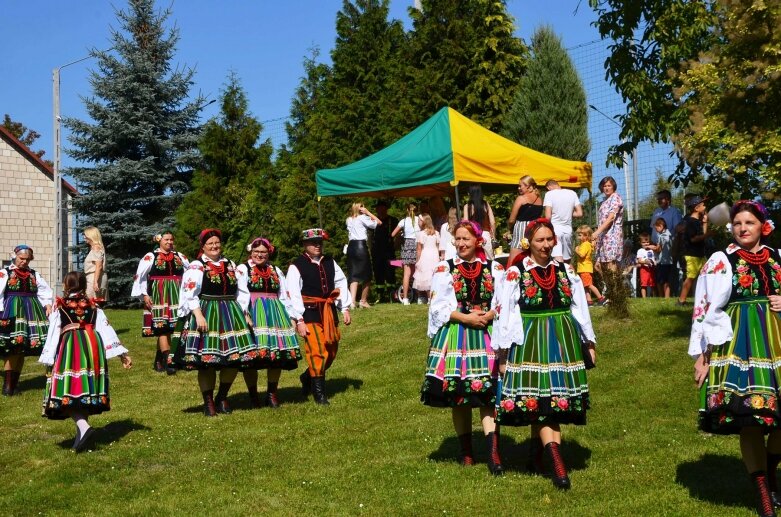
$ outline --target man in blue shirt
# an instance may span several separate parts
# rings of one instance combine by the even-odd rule
[[[659,218],[664,219],[670,232],[674,237],[677,226],[682,222],[682,215],[679,209],[671,206],[671,194],[669,190],[664,189],[659,191],[656,196],[657,200],[659,206],[654,210],[650,220],[651,224],[650,229],[652,243],[659,244],[658,234],[655,225],[655,221]],[[677,265],[674,264],[672,268],[669,268],[666,279],[669,284],[672,293],[677,293],[679,285],[679,275]]]

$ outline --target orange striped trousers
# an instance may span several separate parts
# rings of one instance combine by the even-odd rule
[[[319,323],[307,323],[308,334],[305,343],[305,356],[308,366],[309,373],[313,377],[320,377],[325,375],[325,371],[330,367],[337,354],[338,348],[338,342],[331,344],[327,344],[324,336],[323,325]]]

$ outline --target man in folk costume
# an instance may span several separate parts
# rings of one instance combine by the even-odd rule
[[[317,404],[328,405],[325,387],[325,372],[331,365],[336,356],[340,337],[338,326],[338,310],[342,311],[345,325],[350,325],[351,321],[349,309],[351,302],[346,276],[333,258],[322,254],[323,240],[329,237],[323,229],[315,228],[302,231],[303,253],[290,264],[287,274],[287,282],[294,313],[290,317],[296,319],[296,331],[305,341],[305,356],[309,367],[300,377],[304,394],[312,393]]]

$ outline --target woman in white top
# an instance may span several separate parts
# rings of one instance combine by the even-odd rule
[[[372,270],[367,243],[367,230],[375,228],[383,223],[377,217],[370,213],[363,203],[357,202],[352,204],[350,215],[346,220],[348,239],[347,255],[349,275],[349,287],[352,301],[357,298],[358,285],[362,284],[361,296],[359,306],[363,308],[370,308],[368,298],[372,277]]]
[[[87,283],[86,294],[88,298],[100,298],[106,300],[108,297],[108,281],[106,270],[105,250],[100,232],[95,226],[90,226],[84,229],[84,235],[86,244],[90,246],[90,251],[85,259],[83,268],[87,279]]]
[[[440,242],[439,246],[440,254],[440,260],[446,261],[456,257],[457,253],[454,242],[453,230],[458,222],[457,211],[456,207],[451,207],[448,212],[448,217],[446,222],[441,225],[440,234]]]
[[[408,293],[410,280],[414,272],[415,266],[417,259],[417,219],[415,213],[416,207],[415,203],[409,203],[407,207],[407,217],[401,220],[391,234],[391,237],[395,237],[400,231],[403,233],[404,241],[402,245],[400,257],[403,265],[402,302],[403,305],[409,305],[409,300]]]

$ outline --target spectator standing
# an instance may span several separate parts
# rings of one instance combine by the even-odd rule
[[[572,256],[572,217],[579,218],[583,216],[582,206],[575,191],[567,189],[562,189],[556,180],[550,180],[546,182],[547,192],[543,203],[545,218],[550,220],[553,226],[556,237],[556,243],[552,251],[552,256],[556,261],[569,263]]]
[[[422,214],[419,219],[420,231],[418,234],[417,251],[417,259],[414,277],[413,286],[419,293],[418,300],[418,304],[423,304],[423,297],[428,301],[434,269],[438,261],[440,238],[439,233],[435,230],[430,214]]]
[[[375,284],[380,285],[395,284],[396,280],[395,268],[390,265],[390,261],[394,259],[394,247],[391,232],[398,222],[396,218],[389,215],[387,210],[388,206],[386,202],[381,200],[376,205],[376,218],[380,221],[373,232],[372,248],[371,253]]]
[[[439,247],[440,253],[440,260],[449,260],[455,258],[457,254],[455,243],[454,231],[455,227],[458,222],[457,214],[457,210],[455,207],[451,207],[448,212],[448,217],[446,222],[440,226],[440,243]]]
[[[670,298],[671,292],[671,279],[673,276],[673,272],[678,270],[674,265],[671,252],[672,246],[672,237],[668,229],[664,218],[660,217],[656,219],[654,226],[657,237],[656,244],[653,244],[653,249],[655,253],[657,294],[666,298]],[[677,279],[677,274],[674,275]]]
[[[671,194],[669,190],[664,189],[657,192],[657,200],[658,206],[654,211],[650,219],[651,223],[650,231],[652,243],[658,246],[660,244],[659,233],[656,227],[656,221],[660,218],[664,219],[667,228],[670,233],[671,243],[673,237],[672,233],[675,229],[683,220],[683,216],[678,208],[671,206]],[[668,284],[667,291],[677,292],[678,286],[678,272],[676,267],[669,267],[661,268],[657,267],[657,277],[656,282],[661,295],[661,289],[664,284]],[[657,266],[663,265],[658,262]],[[672,257],[670,262],[672,265]]]
[[[508,220],[508,225],[512,235],[508,260],[508,264],[513,262],[514,258],[521,252],[520,242],[523,237],[527,223],[541,217],[543,211],[542,200],[535,181],[531,176],[527,175],[520,178],[518,186],[518,194],[511,210]]]
[[[367,230],[374,229],[382,223],[361,202],[352,203],[350,214],[346,220],[346,226],[348,237],[347,257],[349,274],[349,288],[354,309],[359,285],[361,285],[360,301],[358,306],[362,308],[368,308],[372,306],[367,302],[372,278],[372,270],[367,241],[368,237]]]
[[[598,226],[594,234],[596,242],[597,262],[606,265],[608,270],[615,270],[622,258],[623,228],[623,201],[617,190],[617,184],[612,176],[605,176],[598,185],[600,191],[605,195],[605,199],[600,205],[598,211]]]
[[[592,292],[596,295],[598,304],[604,306],[607,302],[605,298],[600,292],[593,282],[593,261],[592,259],[593,247],[591,243],[592,239],[592,228],[587,225],[583,225],[578,228],[577,233],[580,243],[575,249],[578,258],[577,263],[577,272],[583,283],[587,299],[589,305],[593,304],[591,297]]]
[[[645,298],[651,296],[656,286],[655,275],[656,264],[654,251],[655,247],[651,242],[651,235],[647,232],[643,232],[639,235],[640,247],[637,251],[636,257],[636,261],[639,271],[639,277],[641,289],[641,297]]]
[[[464,212],[463,219],[473,221],[480,225],[483,230],[489,233],[491,241],[495,235],[495,219],[492,209],[487,201],[483,199],[482,189],[480,185],[471,185],[468,190],[469,200],[464,207]],[[485,248],[491,246],[483,246]]]
[[[705,198],[695,194],[685,202],[689,216],[685,221],[685,228],[683,236],[683,254],[686,267],[686,276],[676,305],[682,306],[688,304],[687,297],[705,262],[705,241],[709,234]]]
[[[390,235],[393,239],[400,231],[404,239],[401,250],[400,256],[403,266],[402,294],[401,303],[404,305],[410,305],[409,296],[410,280],[414,272],[415,264],[417,259],[416,255],[417,241],[417,230],[418,226],[416,212],[417,207],[414,202],[407,205],[407,216],[399,222]]]
[[[93,226],[88,226],[84,231],[85,243],[91,248],[84,261],[83,267],[87,280],[86,296],[89,298],[98,298],[106,301],[108,297],[108,279],[106,271],[106,258],[105,249],[99,229]]]

